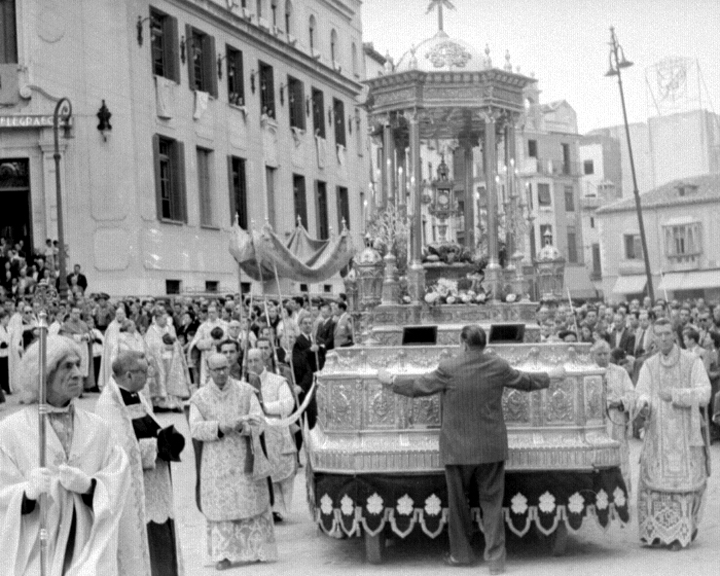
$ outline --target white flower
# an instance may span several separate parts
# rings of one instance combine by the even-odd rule
[[[555,501],[555,497],[547,491],[539,498],[539,509],[544,513],[550,513],[556,508]]]
[[[608,505],[608,494],[602,489],[596,494],[596,508],[599,510],[603,510],[607,509]]]
[[[615,504],[621,507],[625,506],[627,501],[625,492],[618,486],[613,493],[613,497]]]
[[[508,294],[506,297],[506,302],[510,303],[515,302],[515,301],[517,298],[518,297],[514,294]]]
[[[430,292],[425,295],[425,299],[426,303],[431,304],[435,302],[439,297],[439,294],[436,292]]]
[[[584,503],[584,499],[577,491],[569,498],[568,505],[568,510],[575,514],[579,514],[583,511]]]
[[[402,299],[403,301],[403,303],[408,304],[411,302],[411,299],[409,295],[404,295]]]
[[[526,497],[520,493],[518,493],[512,498],[511,503],[511,509],[513,513],[518,514],[523,514],[528,510],[527,502],[528,502]]]
[[[353,500],[346,494],[341,501],[341,511],[343,515],[349,516],[354,512]]]
[[[384,501],[377,493],[375,493],[367,499],[367,509],[371,514],[376,515],[381,513],[383,509],[383,505]]]
[[[448,296],[446,300],[447,304],[453,304],[456,302],[456,298],[453,296]]]
[[[468,290],[467,295],[471,298],[477,297],[476,296],[476,292],[473,290]]]
[[[406,494],[401,498],[399,499],[396,508],[399,514],[407,516],[411,514],[413,510],[414,501],[410,498],[408,494]]]
[[[320,505],[321,512],[325,515],[330,515],[332,512],[332,500],[327,493],[320,499],[321,507]]]
[[[461,301],[466,304],[471,302],[472,298],[469,294],[465,293],[460,296]]]
[[[485,293],[483,291],[476,296],[476,301],[480,303],[484,303],[485,302],[487,297]]]
[[[437,516],[441,511],[441,502],[439,498],[434,494],[433,494],[425,500],[425,511],[428,515],[433,516]]]

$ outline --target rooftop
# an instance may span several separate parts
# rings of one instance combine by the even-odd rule
[[[641,205],[644,208],[651,208],[672,207],[699,203],[720,202],[720,172],[675,180],[640,195]],[[635,202],[634,197],[626,198],[605,206],[597,210],[596,214],[602,214],[635,210]]]

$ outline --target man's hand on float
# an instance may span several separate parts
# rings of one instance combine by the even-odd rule
[[[547,371],[547,374],[550,379],[555,381],[562,380],[566,379],[566,371],[563,365],[559,365],[561,366],[556,366]]]
[[[384,368],[380,368],[377,372],[377,377],[379,381],[382,385],[387,387],[392,385],[394,377],[388,370]]]

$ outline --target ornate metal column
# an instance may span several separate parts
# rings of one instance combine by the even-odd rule
[[[462,142],[464,154],[465,176],[465,198],[464,207],[465,245],[470,251],[474,252],[475,248],[475,203],[473,189],[473,141],[469,138]]]
[[[389,117],[383,128],[383,185],[385,189],[385,198],[387,202],[395,203],[396,199],[395,174],[395,161],[394,163],[395,149],[394,140],[392,128]]]
[[[411,260],[407,273],[409,294],[414,304],[421,302],[424,296],[425,288],[425,271],[422,265],[422,173],[420,149],[421,145],[420,139],[419,120],[417,110],[405,114],[409,124],[409,137],[410,159],[412,174],[410,179],[412,204],[412,243],[410,247]]]
[[[497,110],[490,108],[485,111],[484,118],[485,122],[484,141],[484,157],[487,198],[487,212],[488,264],[485,270],[485,283],[489,289],[491,300],[497,300],[500,289],[500,275],[502,271],[499,262],[498,246],[497,197],[497,189],[495,177],[497,164],[496,133]]]

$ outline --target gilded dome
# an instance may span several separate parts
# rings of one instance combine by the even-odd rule
[[[402,56],[394,70],[395,73],[405,72],[411,70],[417,70],[428,72],[466,71],[471,72],[480,71],[487,68],[485,60],[479,52],[465,41],[449,37],[444,31],[439,31],[435,36],[423,42],[406,53]]]

